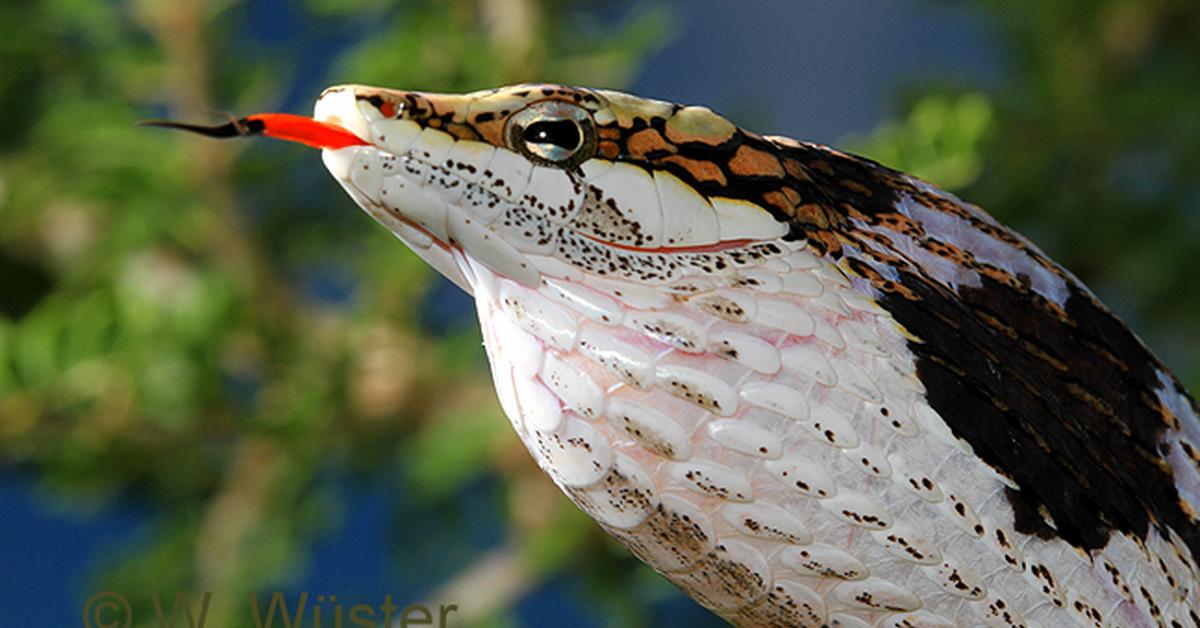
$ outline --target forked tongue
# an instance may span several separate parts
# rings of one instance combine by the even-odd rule
[[[321,149],[337,149],[359,145],[368,145],[366,141],[342,127],[305,116],[281,113],[253,114],[222,125],[206,126],[163,120],[150,120],[138,122],[142,125],[178,129],[216,138],[245,137],[259,135],[294,142]]]

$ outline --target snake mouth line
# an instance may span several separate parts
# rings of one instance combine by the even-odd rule
[[[733,240],[725,240],[711,244],[684,246],[647,248],[612,242],[572,229],[572,232],[591,241],[622,250],[639,253],[654,254],[710,253],[714,253],[742,247],[762,241],[750,238],[745,238]]]

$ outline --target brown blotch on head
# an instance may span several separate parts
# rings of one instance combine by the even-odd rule
[[[727,185],[727,178],[718,165],[710,161],[700,161],[677,155],[671,155],[661,159],[662,162],[674,164],[683,168],[698,182],[712,182],[722,185]]]
[[[631,155],[636,157],[643,158],[649,153],[656,151],[676,152],[676,148],[668,142],[654,129],[646,128],[630,135],[626,142],[627,152]]]
[[[737,149],[734,156],[729,162],[729,168],[732,173],[742,176],[784,177],[784,169],[777,159],[769,153],[744,144]]]
[[[506,118],[497,117],[490,119],[485,122],[477,122],[472,126],[476,134],[486,142],[499,147],[506,147],[506,143],[504,134]]]
[[[620,147],[615,142],[609,141],[601,141],[598,146],[598,152],[601,156],[611,160],[612,159],[616,159],[620,153]]]
[[[827,176],[832,176],[836,173],[834,169],[827,161],[819,159],[815,159],[808,164],[812,168]]]
[[[787,175],[799,181],[806,182],[811,181],[808,171],[800,161],[790,158],[786,158],[782,160],[782,164]]]
[[[799,192],[790,187],[785,186],[779,189],[784,196],[792,209],[801,204],[802,198]],[[788,214],[794,213],[790,208]]]
[[[465,124],[454,122],[447,125],[444,130],[451,135],[460,140],[480,141],[481,137],[475,128]]]
[[[762,195],[764,200],[769,204],[775,207],[786,215],[794,215],[801,200],[799,193],[792,189],[786,187],[779,190],[767,192]]]
[[[822,230],[827,230],[836,225],[841,225],[844,220],[843,217],[830,208],[822,204],[814,203],[806,203],[795,207],[792,214],[797,220],[803,224],[812,226]]]

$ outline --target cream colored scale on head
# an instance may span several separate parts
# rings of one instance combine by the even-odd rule
[[[330,87],[315,105],[323,139],[325,165],[356,202],[433,266],[474,296],[500,403],[529,452],[566,495],[628,549],[715,613],[742,626],[1198,626],[1195,507],[1200,476],[1195,403],[1144,347],[1065,270],[981,211],[921,182],[828,148],[746,132],[707,109],[558,85],[526,85],[463,95],[438,95],[356,86]],[[268,115],[242,120],[256,132],[289,137]]]

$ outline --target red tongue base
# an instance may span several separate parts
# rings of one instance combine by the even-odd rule
[[[282,113],[269,113],[253,115],[221,125],[212,126],[196,125],[169,121],[155,120],[144,121],[139,124],[184,130],[215,138],[222,138],[261,135],[298,143],[321,149],[337,149],[359,145],[368,145],[366,141],[340,126],[316,120],[309,117]]]
[[[342,127],[303,116],[280,113],[250,115],[245,119],[249,122],[261,122],[263,126],[261,133],[266,136],[299,143],[315,148],[326,149],[338,149],[358,145],[366,145],[367,142]]]

